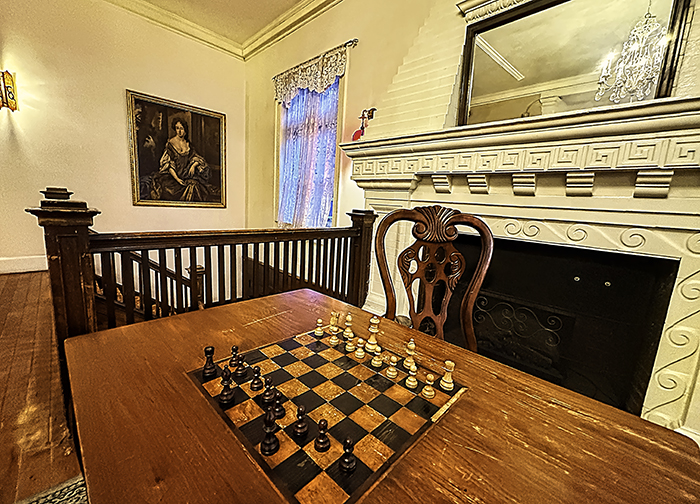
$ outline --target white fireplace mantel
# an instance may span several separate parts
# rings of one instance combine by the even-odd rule
[[[646,103],[531,118],[344,144],[340,146],[353,161],[353,180],[365,191],[366,207],[383,215],[396,208],[441,204],[483,217],[496,236],[676,258],[680,265],[641,417],[684,433],[700,443],[700,389],[698,385],[700,327],[700,99],[665,99]],[[374,270],[366,307],[377,312],[383,312],[384,295]],[[408,244],[408,228],[394,236],[395,248]]]

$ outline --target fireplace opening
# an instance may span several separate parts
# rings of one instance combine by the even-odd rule
[[[640,415],[679,265],[677,259],[500,238],[496,238],[492,262],[479,295],[474,312],[474,324],[479,354],[631,413]],[[448,308],[445,340],[463,346],[459,319],[459,305],[467,286],[467,281],[460,281]],[[454,244],[468,262],[464,278],[469,279],[478,259],[480,248],[478,237],[461,233]]]

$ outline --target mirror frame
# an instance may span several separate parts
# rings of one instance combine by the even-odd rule
[[[467,125],[472,88],[473,56],[476,36],[480,33],[512,22],[535,13],[567,2],[572,0],[531,0],[512,8],[467,25],[465,43],[463,48],[462,69],[460,83],[460,94],[457,115],[457,126],[463,126]],[[683,36],[688,16],[691,0],[674,0],[668,27],[669,42],[667,46],[654,98],[663,98],[671,95],[678,65],[681,55]],[[494,0],[486,0],[481,5],[486,5]]]

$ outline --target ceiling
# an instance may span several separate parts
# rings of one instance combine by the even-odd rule
[[[144,2],[181,17],[232,41],[237,44],[241,45],[273,21],[299,4],[305,3],[305,0],[213,0],[144,0]]]

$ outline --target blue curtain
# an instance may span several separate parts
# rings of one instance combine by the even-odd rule
[[[336,78],[333,84],[322,93],[301,89],[288,105],[282,107],[278,221],[282,226],[303,227],[329,227],[332,208],[335,177],[339,78]]]

